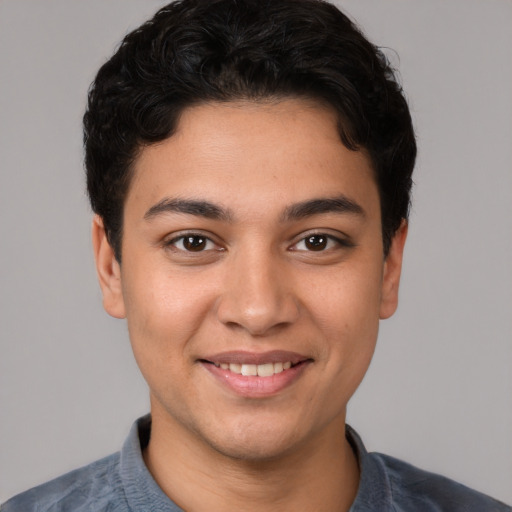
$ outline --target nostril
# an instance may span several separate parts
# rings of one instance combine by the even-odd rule
[[[236,267],[226,281],[228,285],[219,297],[216,306],[216,313],[219,321],[231,329],[242,329],[254,336],[263,336],[278,329],[282,329],[292,324],[297,320],[299,313],[297,302],[287,288],[289,284],[289,280],[280,279],[270,272],[255,270],[262,266],[253,261],[252,272],[247,271],[247,260],[244,264],[244,272],[238,272],[239,278],[235,279]]]

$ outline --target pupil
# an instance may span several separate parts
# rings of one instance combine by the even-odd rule
[[[183,243],[185,248],[190,251],[199,251],[203,250],[206,244],[206,240],[204,237],[196,236],[189,236],[184,239]]]
[[[306,239],[306,245],[310,250],[315,251],[319,251],[325,249],[325,248],[327,244],[327,237],[323,235],[312,235]]]

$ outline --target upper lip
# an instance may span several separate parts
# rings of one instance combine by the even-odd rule
[[[233,363],[238,364],[251,364],[258,365],[268,363],[280,363],[290,362],[294,365],[307,360],[313,359],[295,352],[280,350],[274,350],[260,353],[244,351],[229,351],[211,355],[200,358],[200,360],[212,363],[225,363],[229,364]]]

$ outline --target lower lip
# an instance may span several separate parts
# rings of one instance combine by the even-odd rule
[[[209,363],[202,363],[203,367],[230,389],[240,396],[255,398],[269,397],[278,393],[295,382],[309,365],[310,361],[304,361],[288,369],[269,377],[245,376],[221,368]]]

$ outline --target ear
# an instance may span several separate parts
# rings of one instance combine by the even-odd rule
[[[380,319],[386,319],[393,315],[397,308],[398,304],[398,295],[401,272],[404,247],[407,235],[408,227],[407,221],[404,219],[393,237],[389,251],[384,263],[380,310]]]
[[[97,274],[103,297],[103,306],[107,313],[116,318],[125,318],[125,309],[122,291],[121,272],[120,264],[116,259],[112,248],[107,238],[102,219],[99,215],[95,215],[92,224],[92,240]]]

